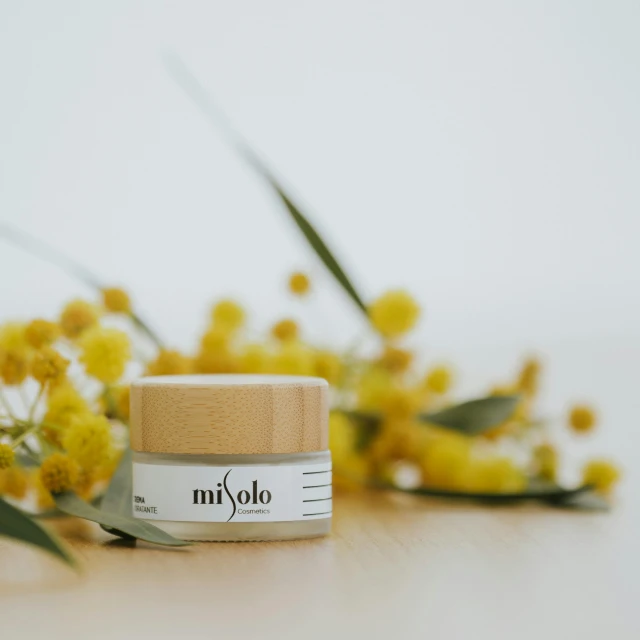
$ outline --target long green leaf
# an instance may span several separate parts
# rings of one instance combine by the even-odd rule
[[[314,227],[275,177],[265,163],[235,130],[224,113],[217,106],[207,92],[179,58],[174,55],[165,57],[166,67],[171,76],[214,127],[221,127],[232,145],[248,163],[272,188],[309,244],[329,271],[363,313],[367,316],[367,309],[362,297],[355,288],[351,280]]]
[[[465,402],[434,413],[424,414],[419,417],[422,422],[434,424],[472,436],[479,434],[503,422],[513,415],[519,400],[518,396],[492,396]]]
[[[105,512],[90,505],[73,493],[67,492],[53,496],[58,508],[66,514],[92,521],[123,533],[131,537],[160,545],[171,546],[186,546],[192,543],[175,538],[157,527],[145,521],[112,513]]]
[[[71,553],[60,540],[32,518],[20,510],[14,507],[0,497],[0,535],[4,536],[35,546],[53,555],[67,564],[76,567],[76,562]]]
[[[104,285],[96,275],[82,265],[47,244],[25,232],[17,229],[5,223],[0,223],[0,237],[14,246],[21,248],[26,252],[49,263],[57,266],[70,275],[99,293],[104,289]],[[163,348],[163,344],[159,337],[139,315],[131,312],[131,320],[155,343],[158,348]]]
[[[591,486],[587,485],[572,489],[564,489],[560,487],[544,490],[526,490],[522,492],[514,493],[479,492],[462,492],[420,487],[412,489],[403,489],[389,485],[379,485],[379,488],[389,489],[420,496],[462,500],[470,500],[496,504],[505,504],[532,501],[537,501],[559,507],[592,509],[594,508],[585,498],[594,496]],[[602,509],[602,502],[598,502],[598,506]],[[579,501],[584,498],[584,502]]]

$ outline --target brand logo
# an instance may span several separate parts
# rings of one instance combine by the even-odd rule
[[[235,493],[235,498],[228,486],[227,480],[232,470],[229,470],[224,477],[222,483],[217,483],[216,489],[193,489],[193,505],[222,505],[225,501],[223,490],[230,501],[232,508],[232,512],[227,521],[228,522],[232,519],[238,510],[237,503],[240,505],[265,505],[270,503],[272,498],[271,492],[266,489],[260,490],[257,480],[253,480],[249,489],[241,489]]]

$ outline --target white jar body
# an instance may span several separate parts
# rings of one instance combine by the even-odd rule
[[[148,521],[171,534],[182,539],[209,541],[244,541],[297,539],[318,537],[330,533],[332,511],[331,456],[329,451],[301,453],[248,455],[133,453],[133,516]]]

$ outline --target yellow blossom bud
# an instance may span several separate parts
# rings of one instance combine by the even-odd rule
[[[12,348],[4,350],[0,349],[0,378],[8,385],[20,385],[26,379],[29,369],[28,353],[23,349]]]
[[[583,469],[582,479],[584,484],[591,485],[600,493],[606,495],[610,493],[615,485],[619,480],[621,476],[620,470],[615,464],[610,461],[602,459],[596,459],[587,463]]]
[[[369,314],[372,324],[383,336],[391,338],[403,335],[414,327],[420,315],[420,308],[413,298],[406,291],[394,290],[384,294],[372,303],[369,309]]]
[[[64,378],[69,362],[70,361],[63,357],[54,349],[50,347],[44,347],[34,354],[31,364],[31,374],[34,379],[43,385],[50,383],[54,384]]]
[[[0,471],[0,493],[18,500],[24,499],[28,490],[28,480],[25,471],[16,464],[6,469]]]
[[[11,446],[5,443],[0,443],[0,469],[6,469],[12,466],[15,458],[15,453]]]
[[[60,453],[54,453],[44,460],[40,468],[40,478],[44,488],[53,493],[57,493],[66,491],[72,488],[78,479],[80,471],[78,464],[68,456]]]
[[[274,373],[279,374],[308,376],[313,375],[314,369],[314,361],[313,354],[309,348],[304,345],[297,342],[289,341],[282,344],[279,350],[274,354],[272,364]]]
[[[410,368],[413,358],[413,354],[407,350],[394,347],[390,345],[386,345],[383,353],[379,360],[380,365],[392,373],[402,373],[406,371]]]
[[[244,310],[239,304],[232,300],[228,299],[222,299],[213,307],[212,316],[213,326],[218,329],[227,333],[231,333],[239,329],[244,325],[245,319],[245,314]]]
[[[569,411],[569,425],[576,433],[586,433],[592,431],[596,425],[596,415],[594,410],[590,406],[584,405],[576,405]]]
[[[438,394],[444,394],[448,392],[452,384],[453,375],[449,367],[443,366],[437,366],[429,371],[425,379],[425,385],[428,390]]]
[[[517,387],[519,391],[527,395],[532,396],[536,395],[539,385],[539,381],[541,366],[539,361],[534,358],[529,358],[523,365],[518,377]]]
[[[127,314],[131,313],[131,302],[128,293],[120,288],[106,288],[102,290],[103,303],[105,308],[110,312]]]
[[[297,323],[291,319],[283,319],[274,325],[271,330],[271,333],[273,337],[282,342],[298,340],[299,330]]]
[[[419,459],[423,484],[428,487],[450,490],[461,490],[466,486],[468,469],[471,463],[471,446],[469,438],[454,433],[438,435],[426,445],[423,456]]]
[[[86,415],[76,419],[64,432],[62,442],[64,448],[72,459],[76,461],[84,470],[92,470],[106,460],[110,456],[112,442],[111,427],[109,421],[102,415]]]
[[[269,371],[271,364],[271,355],[267,348],[260,344],[247,344],[241,352],[239,356],[240,370],[243,373],[265,373]]]
[[[115,390],[116,405],[118,417],[125,421],[128,421],[130,417],[130,386],[126,385]]]
[[[535,448],[533,455],[534,463],[537,469],[537,473],[541,478],[552,482],[556,480],[558,468],[558,453],[555,447],[548,443],[544,443]]]
[[[393,385],[387,388],[383,393],[380,400],[380,406],[381,410],[386,417],[402,420],[408,419],[414,417],[420,410],[422,402],[422,395],[418,390],[411,388],[405,388]]]
[[[329,351],[319,351],[315,353],[314,360],[314,375],[321,378],[324,378],[328,383],[333,385],[338,383],[342,375],[343,366],[339,356]]]
[[[97,326],[84,333],[80,344],[81,350],[80,361],[85,365],[86,373],[106,384],[112,384],[118,381],[124,373],[127,363],[130,358],[130,345],[128,336],[123,332],[117,329]]]
[[[59,325],[53,322],[42,319],[34,319],[26,326],[25,333],[26,339],[30,346],[36,349],[53,344],[59,337],[61,333]]]
[[[99,317],[98,311],[94,305],[82,300],[73,300],[66,305],[63,310],[60,319],[60,325],[63,333],[67,338],[72,339],[78,338],[83,332],[97,324]]]
[[[29,345],[26,336],[26,327],[24,324],[16,322],[9,322],[4,324],[0,325],[0,349],[10,350],[14,350],[24,351]]]
[[[503,493],[520,493],[526,488],[526,476],[511,459],[500,456],[491,458],[482,458],[473,460],[468,470],[467,489],[472,492]]]
[[[333,463],[337,467],[351,456],[354,452],[356,432],[349,419],[341,412],[335,411],[330,413],[329,422],[329,447],[331,451]]]
[[[357,408],[364,411],[378,412],[381,407],[381,399],[393,382],[389,372],[378,367],[372,367],[365,370],[359,378],[357,383],[356,392],[356,398]]]
[[[39,510],[44,511],[55,508],[55,502],[50,491],[44,487],[40,474],[40,470],[38,469],[30,475],[29,479],[33,488],[35,493],[36,503]]]
[[[48,440],[57,445],[61,444],[62,435],[64,431],[73,421],[82,416],[90,414],[90,410],[88,404],[71,384],[66,383],[49,391],[46,403],[47,408],[44,419],[43,433]]]
[[[191,363],[190,359],[179,352],[175,350],[170,350],[163,349],[159,353],[155,360],[149,363],[146,370],[146,375],[156,376],[165,375],[183,375],[191,372]]]
[[[310,281],[307,275],[303,273],[299,272],[295,272],[290,276],[288,284],[290,290],[294,295],[303,296],[309,292],[310,288]]]

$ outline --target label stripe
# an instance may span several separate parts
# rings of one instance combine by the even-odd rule
[[[317,488],[331,486],[332,483],[329,483],[321,485],[303,486],[303,489],[313,488]]]
[[[331,511],[325,511],[327,512],[313,513],[309,513],[303,514],[303,517],[330,514],[333,512]]]
[[[315,474],[330,473],[331,471],[331,469],[322,471],[307,472],[303,472],[303,475],[310,475]]]
[[[324,501],[333,499],[331,495],[330,497],[318,499],[315,499],[303,500],[303,503],[308,502]]]

